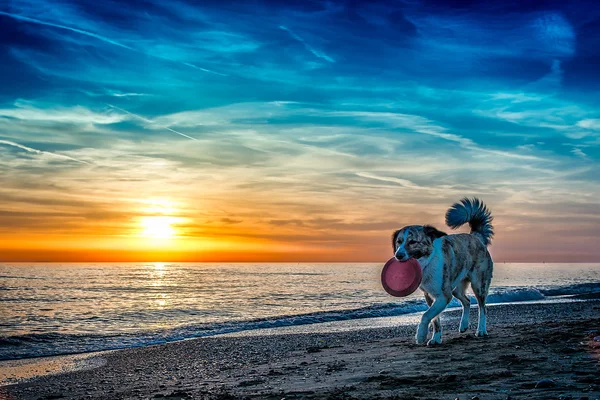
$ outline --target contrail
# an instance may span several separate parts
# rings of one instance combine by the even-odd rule
[[[200,67],[197,66],[193,64],[187,62],[183,62],[183,64],[196,69],[200,70],[204,72],[215,74],[221,76],[229,76],[226,74],[220,73],[215,71]],[[174,60],[166,59],[172,61]]]
[[[71,157],[64,155],[56,153],[44,151],[32,148],[10,141],[0,140],[0,144],[2,144],[18,148],[30,153],[42,155],[44,154],[49,155],[63,159],[69,160],[85,164],[89,164],[88,162]]]
[[[155,122],[136,114],[130,112],[122,108],[109,104],[107,105],[109,106],[132,116],[139,119],[151,124],[155,124]],[[199,141],[199,140],[193,137],[187,135],[181,132],[175,130],[169,127],[163,126],[161,127],[179,135],[195,141]]]
[[[0,11],[0,15],[3,15],[15,19],[23,21],[57,28],[67,30],[74,32],[100,40],[110,44],[125,48],[131,50],[135,50],[135,49],[100,35],[87,31],[63,25],[53,23],[23,16],[21,15]]]
[[[280,24],[279,28],[289,33],[294,39],[303,44],[305,48],[315,56],[319,58],[323,59],[331,63],[335,63],[335,60],[330,57],[322,51],[317,50],[311,46],[302,38],[285,26],[281,25]]]
[[[136,49],[95,33],[72,27],[41,20],[20,15],[3,11],[0,11],[0,14],[17,20],[66,30],[74,32],[97,39],[101,41],[133,51],[141,53],[161,59],[182,64],[205,72],[222,76],[228,76],[228,75],[216,72],[208,69],[202,68],[187,62],[179,61],[158,55],[149,53]]]

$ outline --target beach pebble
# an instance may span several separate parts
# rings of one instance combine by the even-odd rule
[[[184,391],[180,391],[174,391],[167,397],[177,397],[187,399],[187,398],[191,398],[191,394]]]
[[[66,396],[62,393],[51,393],[44,398],[50,400],[54,399],[58,399],[63,398]]]
[[[556,386],[556,382],[550,379],[543,379],[539,381],[538,381],[536,385],[535,386],[536,389],[549,388],[554,387]]]

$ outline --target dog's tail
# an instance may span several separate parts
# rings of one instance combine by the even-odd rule
[[[465,198],[454,204],[449,208],[445,216],[447,225],[454,230],[467,222],[471,228],[471,234],[478,235],[486,246],[491,245],[491,240],[494,234],[494,230],[492,224],[493,219],[491,212],[483,202],[477,198]]]

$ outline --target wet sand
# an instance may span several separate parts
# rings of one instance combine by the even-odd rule
[[[600,399],[600,300],[554,304],[490,305],[488,322],[490,337],[475,338],[476,306],[471,315],[471,330],[464,334],[457,333],[459,310],[443,313],[444,345],[430,348],[414,344],[415,325],[331,333],[235,336],[197,339],[154,346],[93,354],[83,364],[96,368],[43,376],[21,383],[0,388],[0,399],[279,399],[510,399]]]

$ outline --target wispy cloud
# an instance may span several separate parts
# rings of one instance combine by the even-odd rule
[[[14,147],[26,151],[26,152],[41,155],[48,155],[57,158],[70,161],[74,161],[83,164],[89,164],[88,162],[75,158],[68,156],[62,154],[39,150],[24,145],[9,141],[5,140],[0,140],[0,145],[4,145]]]
[[[19,21],[46,26],[71,32],[95,39],[107,44],[119,47],[137,53],[142,53],[149,57],[153,57],[164,60],[178,63],[197,70],[208,73],[224,76],[228,75],[221,73],[205,68],[200,67],[191,62],[188,62],[174,58],[167,54],[153,51],[148,51],[142,47],[131,46],[97,33],[77,27],[31,17],[24,15],[4,11],[0,11],[0,14]],[[23,7],[24,12],[26,10],[30,11],[35,9],[35,7]],[[68,15],[74,18],[78,15]],[[130,40],[133,42],[139,42],[136,40]]]
[[[375,175],[370,173],[361,172],[357,172],[356,175],[362,177],[376,180],[386,182],[390,182],[395,183],[403,187],[414,189],[426,189],[415,184],[409,180],[398,178],[382,176]]]
[[[571,151],[573,154],[581,158],[586,159],[587,159],[587,155],[579,148],[573,148]]]
[[[112,96],[117,97],[135,97],[148,96],[148,94],[146,93],[137,93],[133,92],[125,93],[119,91],[111,90],[107,90],[107,93]]]
[[[107,104],[111,107],[132,116],[145,122],[150,124],[154,124],[154,121],[148,119],[136,114],[130,112],[122,108],[109,104]],[[198,141],[199,140],[195,138],[178,131],[171,128],[167,126],[159,126],[159,128],[167,130],[176,134],[192,140],[194,141]]]
[[[209,73],[221,76],[227,76],[229,75],[225,74],[210,70],[205,68],[199,67],[193,64],[188,62],[184,62],[183,64],[198,70]]]
[[[29,122],[34,121],[45,122],[63,122],[75,124],[111,124],[123,121],[122,115],[112,112],[95,112],[85,107],[79,106],[70,107],[54,106],[45,109],[37,107],[33,103],[21,100],[17,100],[14,104],[13,108],[8,108],[0,109],[0,117],[22,120]]]
[[[134,49],[126,45],[119,42],[95,33],[87,31],[77,28],[38,19],[12,13],[0,11],[0,15],[3,15],[20,21],[52,27],[69,31],[90,37],[104,42],[113,45],[127,49],[134,50]]]
[[[600,119],[585,119],[577,122],[577,126],[581,127],[582,128],[600,131]]]
[[[280,29],[281,29],[289,33],[292,38],[303,44],[306,49],[315,56],[319,58],[323,59],[331,63],[335,63],[335,60],[323,52],[315,49],[307,43],[304,39],[299,36],[286,26],[280,25]]]

